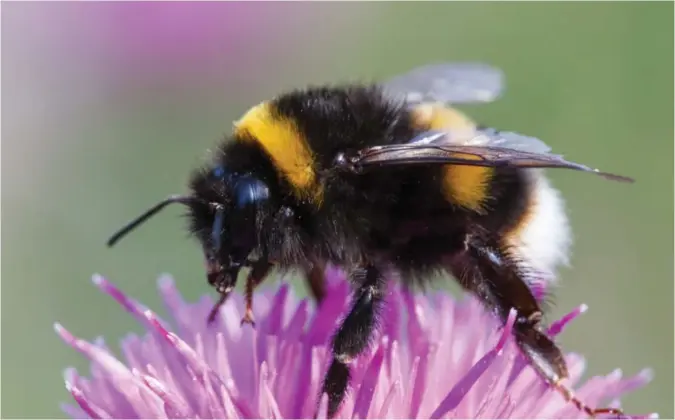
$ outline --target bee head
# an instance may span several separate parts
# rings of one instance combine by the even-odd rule
[[[122,228],[108,240],[108,246],[112,246],[124,236],[170,204],[177,203],[185,205],[188,209],[187,213],[190,223],[190,230],[201,242],[204,252],[206,271],[208,282],[222,293],[233,287],[240,269],[250,264],[249,257],[254,251],[259,251],[259,233],[268,204],[270,194],[267,184],[251,174],[232,172],[221,166],[217,166],[209,171],[200,171],[193,176],[190,182],[191,195],[174,195],[162,200]]]
[[[194,177],[191,183],[193,194],[201,200],[189,206],[190,229],[203,245],[208,282],[222,292],[233,286],[240,269],[252,262],[248,259],[253,251],[259,251],[260,228],[263,224],[269,202],[270,194],[267,184],[263,181],[249,173],[240,173],[228,170],[221,165]]]

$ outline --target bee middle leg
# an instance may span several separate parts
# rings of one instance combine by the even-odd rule
[[[303,269],[308,287],[311,295],[317,304],[320,304],[324,299],[326,292],[325,276],[326,264],[323,262],[313,262],[313,263],[304,267]]]
[[[353,303],[350,311],[333,337],[332,348],[333,359],[324,379],[322,390],[328,397],[328,418],[334,417],[345,397],[349,383],[350,375],[349,363],[366,349],[376,327],[376,318],[384,298],[386,282],[381,272],[375,265],[368,264],[355,270],[350,277],[354,285]]]

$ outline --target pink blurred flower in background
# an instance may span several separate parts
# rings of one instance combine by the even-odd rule
[[[54,176],[55,171],[74,172],[73,168],[63,162],[85,149],[89,152],[124,140],[106,141],[101,138],[124,139],[127,135],[120,127],[134,127],[140,123],[123,118],[127,111],[138,118],[140,108],[145,120],[151,120],[152,113],[164,105],[180,115],[195,107],[204,115],[214,109],[226,113],[219,98],[232,98],[247,92],[248,101],[255,101],[259,93],[255,89],[266,82],[273,86],[287,74],[297,73],[297,65],[284,69],[285,63],[304,49],[317,56],[310,67],[319,74],[330,66],[321,51],[339,47],[342,41],[333,41],[335,31],[344,31],[360,19],[331,5],[315,6],[300,3],[256,2],[16,2],[3,7],[3,36],[3,101],[9,104],[3,113],[3,143],[18,159],[7,160],[8,192],[21,195],[26,191],[42,198],[54,190],[43,186],[42,178]],[[324,22],[309,41],[302,22]],[[34,162],[29,168],[19,162]],[[63,217],[68,218],[73,212],[64,212]]]
[[[101,340],[90,343],[74,336],[59,324],[54,325],[57,332],[67,343],[92,360],[91,379],[84,379],[72,368],[65,371],[66,386],[78,405],[63,405],[64,412],[76,418],[310,418],[314,415],[323,374],[329,360],[328,343],[332,332],[349,304],[349,286],[341,274],[334,272],[329,275],[328,299],[315,311],[307,300],[297,301],[286,284],[275,292],[265,291],[256,293],[255,307],[258,324],[256,330],[239,324],[244,308],[242,295],[233,295],[214,324],[207,326],[205,319],[212,306],[211,298],[205,297],[195,304],[184,302],[169,276],[161,278],[158,287],[174,321],[168,323],[127,296],[102,277],[94,276],[94,284],[117,301],[146,327],[147,333],[142,337],[131,335],[122,341],[123,362],[114,357]],[[389,291],[382,332],[369,352],[357,359],[353,366],[352,390],[338,414],[341,418],[583,418],[583,414],[542,381],[519,354],[510,334],[515,314],[503,329],[473,298],[457,300],[447,293],[414,295],[393,284]],[[585,367],[583,358],[575,354],[567,354],[571,377],[569,383],[587,404],[598,406],[607,401],[616,406],[621,395],[646,385],[652,374],[647,369],[633,377],[623,378],[620,370],[579,383]],[[550,326],[549,333],[555,335],[586,309],[584,304]],[[319,417],[326,416],[326,398],[319,403]]]

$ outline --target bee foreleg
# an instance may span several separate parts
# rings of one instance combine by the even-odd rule
[[[255,322],[253,314],[253,294],[255,289],[265,278],[271,269],[273,265],[267,261],[258,261],[253,264],[247,278],[245,286],[245,313],[241,321],[241,325],[247,323],[255,327]]]
[[[220,308],[227,300],[231,291],[226,291],[221,293],[217,302],[215,303],[207,317],[207,324],[210,324],[214,322],[219,312]]]
[[[350,362],[367,348],[376,326],[376,318],[384,297],[385,281],[380,270],[372,265],[367,265],[352,272],[352,281],[355,286],[352,308],[344,320],[334,336],[332,345],[333,359],[324,380],[322,392],[328,394],[328,416],[333,417],[339,408],[347,391],[350,375],[349,366]]]

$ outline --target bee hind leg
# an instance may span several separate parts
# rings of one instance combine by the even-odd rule
[[[480,299],[487,309],[497,314],[504,323],[511,309],[515,308],[518,314],[513,330],[515,341],[522,353],[539,375],[563,396],[565,400],[573,404],[581,411],[592,417],[603,414],[623,415],[620,410],[612,408],[592,408],[585,404],[574,395],[573,391],[560,383],[568,377],[567,365],[561,350],[543,331],[542,311],[537,300],[526,283],[522,265],[515,261],[497,240],[488,240],[473,236],[467,236],[463,249],[455,253],[447,259],[447,265],[462,286]]]
[[[353,303],[351,309],[334,336],[332,344],[333,359],[324,379],[322,390],[328,397],[328,415],[331,419],[337,412],[346,394],[350,377],[349,363],[367,348],[376,326],[376,318],[384,297],[385,280],[380,270],[372,265],[366,265],[352,272],[351,280],[354,284]]]

